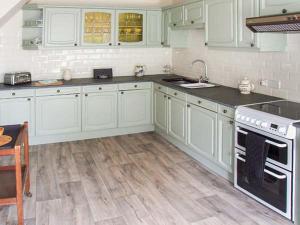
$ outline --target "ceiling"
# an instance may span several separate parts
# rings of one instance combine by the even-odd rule
[[[76,5],[91,6],[112,7],[152,7],[162,7],[183,2],[185,1],[183,0],[62,0],[31,0],[30,3],[48,4],[51,5]]]

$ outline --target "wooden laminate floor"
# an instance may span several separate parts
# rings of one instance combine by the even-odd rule
[[[24,202],[26,224],[31,225],[224,225],[256,225],[260,224],[281,225],[291,223],[233,188],[232,184],[206,170],[191,158],[156,134],[152,133],[137,134],[65,143],[42,145],[32,147],[31,160],[32,198],[26,198]],[[16,207],[0,207],[0,225],[9,225],[16,224]],[[4,163],[10,160],[6,159]]]

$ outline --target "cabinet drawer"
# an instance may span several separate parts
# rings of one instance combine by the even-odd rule
[[[154,89],[165,93],[168,93],[168,88],[162,85],[158,84],[155,83],[154,85]]]
[[[187,100],[189,103],[205,108],[215,112],[219,111],[218,110],[218,105],[216,103],[200,98],[194,96],[188,95]]]
[[[113,91],[117,91],[118,89],[118,85],[92,85],[90,86],[84,86],[83,88],[83,92],[86,93],[93,93],[102,92]]]
[[[234,118],[235,110],[232,108],[221,105],[219,105],[218,108],[218,113],[219,113],[225,116],[230,118]]]
[[[36,90],[36,96],[43,96],[56,95],[69,94],[73,94],[80,93],[81,91],[81,87],[58,87],[54,88],[50,88],[40,89]]]
[[[168,92],[169,95],[182,100],[186,101],[186,94],[183,93],[179,91],[172,89],[171,90],[169,87]]]
[[[129,83],[119,84],[119,90],[133,90],[138,89],[136,90],[141,89],[150,89],[151,87],[151,82],[138,82],[136,83]]]
[[[29,90],[12,90],[4,91],[0,91],[0,98],[10,98],[27,97],[31,97],[35,95],[35,90],[31,89]]]

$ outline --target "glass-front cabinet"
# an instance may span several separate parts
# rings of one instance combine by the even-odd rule
[[[82,45],[107,45],[109,46],[114,45],[114,40],[115,34],[114,36],[115,29],[114,31],[115,17],[115,10],[97,9],[85,9],[82,13],[82,30],[81,41]]]
[[[145,39],[146,35],[145,36],[146,18],[146,11],[140,10],[117,10],[117,19],[116,28],[117,36],[116,34],[117,40],[116,39],[117,45],[145,45],[146,43]]]

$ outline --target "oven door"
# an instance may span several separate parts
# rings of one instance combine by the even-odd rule
[[[246,141],[247,133],[252,132],[258,135],[260,135],[266,138],[266,142],[271,145],[270,146],[269,151],[268,151],[267,162],[271,163],[287,170],[292,171],[293,144],[292,140],[287,139],[274,135],[265,132],[245,125],[238,123],[236,123],[235,132],[235,147],[244,151],[246,151],[245,145]]]
[[[235,151],[235,170],[234,183],[235,187],[270,208],[291,220],[291,216],[292,203],[291,199],[292,191],[292,176],[291,172],[287,171],[269,163],[266,163],[263,183],[261,187],[253,187],[249,184],[247,176],[247,172],[245,164],[245,152],[237,149]]]

